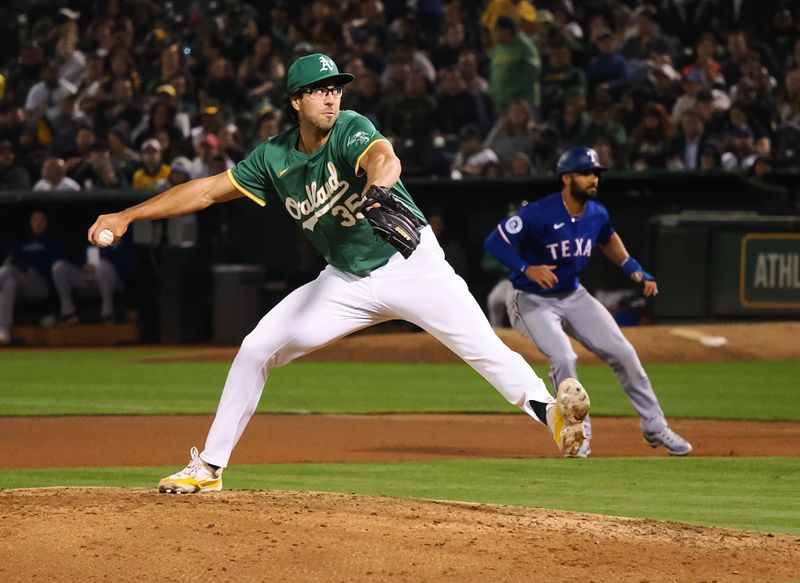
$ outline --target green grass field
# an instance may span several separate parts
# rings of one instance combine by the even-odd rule
[[[0,415],[161,414],[214,413],[229,363],[175,363],[152,365],[139,360],[160,354],[156,351],[124,350],[116,351],[3,352],[0,367]],[[427,365],[346,363],[294,363],[273,371],[258,412],[379,413],[404,412],[517,412],[486,381],[464,364]],[[670,365],[649,365],[647,369],[663,407],[671,417],[772,420],[800,420],[800,399],[786,399],[787,394],[797,394],[796,378],[800,378],[800,361],[757,361],[753,362]],[[580,378],[590,391],[593,415],[631,416],[636,414],[607,365],[580,367]],[[539,375],[546,376],[545,367],[536,367]]]
[[[533,506],[795,534],[800,534],[800,458],[703,458],[673,459],[665,457],[574,460],[479,460],[358,464],[312,464],[233,466],[225,472],[225,488],[265,488],[347,492]],[[8,352],[0,354],[0,415],[163,414],[212,413],[215,409],[229,364],[225,363],[181,363],[152,365],[138,362],[159,351],[115,350],[111,351]],[[410,365],[342,363],[295,363],[273,372],[259,412],[376,413],[397,412],[518,412],[466,365]],[[796,379],[800,377],[800,361],[777,361],[716,364],[654,365],[646,367],[666,412],[673,417],[800,421],[800,404]],[[183,460],[176,460],[176,468],[95,468],[0,471],[0,488],[38,487],[60,485],[152,487],[159,477],[176,470]],[[592,397],[594,415],[635,415],[608,366],[584,366],[579,372]]]
[[[321,464],[238,465],[227,469],[224,477],[226,488],[271,489],[338,492],[465,501],[548,508],[764,531],[800,534],[800,461],[796,458],[606,458],[581,460],[544,459],[530,460],[471,460],[424,462]],[[153,488],[158,478],[176,470],[171,467],[151,468],[92,468],[0,471],[0,488],[59,486],[111,486]]]

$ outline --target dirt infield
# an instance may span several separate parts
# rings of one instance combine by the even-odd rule
[[[177,497],[147,491],[100,488],[55,488],[0,492],[0,579],[11,581],[50,580],[185,580],[201,578],[223,581],[796,581],[800,554],[800,538],[548,510],[333,494],[260,491]],[[231,463],[423,460],[469,458],[555,457],[555,450],[546,432],[523,415],[256,415],[235,452]],[[212,416],[100,417],[0,418],[1,468],[181,465],[191,444],[202,445]],[[644,363],[800,358],[800,323],[625,328]],[[727,456],[797,455],[800,424],[675,419],[672,426],[692,440],[697,455]],[[355,335],[308,357],[318,360],[413,362],[454,362],[458,361],[426,334]],[[641,443],[637,419],[597,418],[594,423],[593,456],[666,455]],[[234,350],[215,348],[174,348],[152,362],[232,359]],[[512,332],[502,331],[503,340],[535,364],[543,361],[528,342]],[[575,347],[583,363],[595,361],[580,347]]]
[[[789,536],[750,533],[677,524],[538,509],[331,494],[270,491],[238,492],[176,497],[141,490],[58,488],[29,491],[0,491],[0,577],[5,581],[188,581],[349,582],[356,581],[461,582],[610,581],[615,582],[698,581],[797,581],[798,542]]]

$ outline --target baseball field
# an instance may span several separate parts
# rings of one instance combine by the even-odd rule
[[[561,459],[545,429],[508,404],[482,378],[424,333],[354,335],[272,373],[258,410],[225,471],[223,493],[178,496],[156,493],[158,479],[184,466],[191,446],[202,447],[234,349],[207,347],[134,347],[98,350],[3,350],[0,354],[0,574],[2,581],[84,580],[345,581],[800,581],[800,322],[767,323],[661,326],[623,329],[643,360],[672,427],[691,441],[696,449],[688,458],[672,458],[643,444],[634,412],[609,369],[578,346],[581,379],[591,395],[594,434],[590,459]],[[529,343],[509,330],[500,336],[546,377],[543,359]]]

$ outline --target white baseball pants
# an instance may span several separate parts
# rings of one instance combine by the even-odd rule
[[[245,337],[229,372],[214,421],[211,427],[201,456],[206,462],[222,467],[227,466],[231,453],[256,409],[271,368],[285,364],[362,328],[391,319],[406,320],[429,332],[470,365],[501,393],[510,403],[521,408],[539,422],[528,402],[532,400],[547,403],[554,401],[544,383],[522,357],[508,348],[497,336],[464,282],[444,259],[444,254],[429,226],[421,230],[421,244],[406,261],[398,252],[387,264],[360,278],[328,265],[315,280],[293,291],[261,319],[253,331]]]

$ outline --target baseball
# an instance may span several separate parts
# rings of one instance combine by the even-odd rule
[[[113,243],[114,239],[114,234],[108,229],[104,229],[99,235],[97,239],[99,246],[105,247],[109,246]]]

